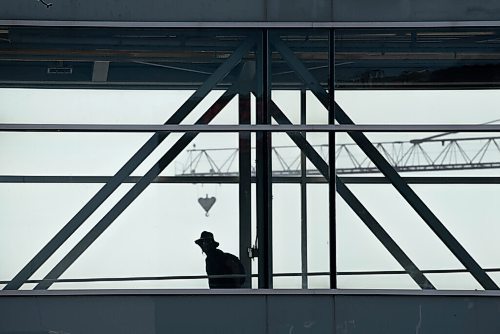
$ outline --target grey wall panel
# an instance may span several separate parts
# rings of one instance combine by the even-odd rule
[[[7,20],[19,20],[100,21],[192,21],[258,21],[263,20],[265,13],[264,0],[249,1],[243,0],[184,0],[180,1],[172,0],[143,0],[139,1],[127,0],[122,1],[116,0],[91,0],[81,1],[49,0],[45,1],[54,5],[47,9],[43,4],[35,0],[10,0],[1,2],[0,19]]]
[[[379,0],[375,1],[367,0],[334,0],[333,4],[333,21],[340,21],[411,21],[413,22],[426,21],[494,21],[500,19],[500,2],[493,0],[479,0],[475,1],[465,0]]]
[[[172,293],[164,292],[158,295],[130,294],[106,295],[104,291],[99,294],[50,295],[56,291],[47,291],[43,294],[18,296],[11,292],[9,296],[0,294],[0,334],[17,333],[125,334],[130,333],[152,334],[157,333],[240,333],[244,334],[263,333],[276,334],[321,333],[356,334],[360,333],[383,334],[417,333],[422,334],[452,333],[457,334],[500,334],[500,294],[483,296],[479,293],[447,295],[439,293],[424,295],[418,291],[409,294],[392,292],[338,294],[334,291],[302,291],[289,292],[283,291],[247,291],[225,294],[210,291],[199,293]]]
[[[57,297],[51,296],[49,297],[32,297],[0,298],[0,333],[83,333],[103,334],[108,333],[137,333],[150,334],[155,333],[154,322],[154,304],[152,298],[143,296],[133,298],[121,296],[111,297],[71,296]]]
[[[145,0],[141,1],[129,0],[91,0],[83,1],[45,0],[54,4],[48,9],[38,0],[7,0],[2,2],[0,13],[0,20],[46,20],[69,21],[105,21],[150,22],[279,22],[287,21],[296,22],[320,22],[331,21],[335,22],[350,21],[355,22],[388,21],[500,21],[500,2],[495,0],[373,0],[258,0],[254,1],[238,0]]]
[[[113,334],[138,334],[169,333],[184,334],[198,333],[213,334],[220,333],[249,334],[266,332],[266,298],[262,296],[246,296],[242,298],[227,295],[217,296],[212,295],[192,296],[60,296],[18,297],[0,297],[0,333],[30,333]]]
[[[336,319],[337,333],[355,334],[360,333],[417,333],[421,334],[456,333],[466,334],[480,333],[484,334],[489,333],[500,333],[500,299],[477,297],[407,296],[336,296],[336,310],[335,315]]]
[[[332,20],[332,0],[292,0],[294,1],[286,0],[267,0],[267,21],[277,22],[281,21],[298,22],[323,22]]]
[[[266,327],[266,309],[265,298],[262,296],[247,296],[243,299],[228,295],[216,296],[204,295],[206,296],[169,296],[156,298],[155,323],[156,333],[176,333],[180,334],[203,333],[208,334],[227,333],[242,334],[265,333]]]
[[[300,296],[300,302],[296,296],[286,296],[277,295],[268,297],[268,333],[279,334],[285,334],[316,333],[320,334],[329,333],[333,333],[333,300],[332,296],[322,295],[324,296]]]

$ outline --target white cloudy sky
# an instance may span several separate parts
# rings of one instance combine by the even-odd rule
[[[64,274],[64,278],[199,275],[204,274],[204,256],[193,242],[203,230],[213,231],[223,250],[238,254],[238,186],[205,184],[152,184]],[[78,123],[163,124],[191,93],[186,91],[42,90],[0,89],[0,123]],[[0,175],[113,175],[148,138],[151,134],[128,134],[30,133],[0,133]],[[20,184],[2,183],[0,187],[0,280],[10,280],[23,266],[100,188],[101,184]],[[357,124],[400,124],[480,124],[500,118],[498,103],[500,90],[475,91],[340,91],[336,93],[337,101]],[[499,219],[496,208],[500,185],[411,185],[414,189],[478,262],[485,268],[500,267]],[[463,268],[417,215],[390,185],[349,185],[351,189],[410,257],[422,269],[452,269]],[[379,270],[401,270],[399,266],[343,201],[338,200],[338,271]],[[274,238],[274,272],[300,272],[300,191],[298,185],[274,184],[273,191]],[[328,201],[326,185],[308,185],[308,264],[310,273],[328,271]],[[132,185],[124,183],[32,278],[41,279],[125,193]],[[340,288],[417,288],[408,276],[343,276],[338,279]],[[111,283],[57,284],[52,288],[185,288],[208,287],[206,280]],[[427,276],[440,289],[475,289],[480,287],[469,274],[435,274]],[[217,148],[238,147],[238,134],[201,134],[195,141],[197,148]],[[298,93],[273,92],[273,98],[294,122],[299,122]],[[173,133],[132,175],[143,175],[181,135]],[[308,123],[326,123],[326,111],[309,95]],[[237,124],[237,101],[233,100],[214,121],[219,124]],[[404,140],[425,137],[430,134],[367,134],[373,140]],[[184,122],[189,125],[220,95],[214,91]],[[215,196],[217,200],[207,218],[196,200],[206,195]],[[299,277],[275,279],[275,287],[301,288]],[[467,172],[460,171],[426,175],[500,175],[498,170]],[[188,158],[184,152],[162,175],[173,175]],[[327,277],[310,277],[310,288],[327,288]],[[273,134],[274,145],[288,145],[292,142],[283,134]],[[308,139],[315,144],[326,143],[326,134],[309,134]],[[346,135],[339,134],[338,142],[350,142]],[[500,285],[500,274],[490,275]]]

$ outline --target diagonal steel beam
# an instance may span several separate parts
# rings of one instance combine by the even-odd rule
[[[336,177],[337,187],[337,191],[345,201],[359,217],[389,252],[419,286],[423,289],[435,289],[432,283],[427,279],[423,273],[413,262],[370,213],[357,198],[340,179]]]
[[[89,201],[34,257],[4,288],[4,290],[12,290],[19,289],[25,281],[31,277],[54,253],[88,218],[124,181],[163,141],[170,133],[156,133],[138,150],[116,174],[113,178],[106,183]],[[192,95],[171,117],[165,124],[178,124],[207,96],[210,91],[236,67],[244,56],[248,53],[255,44],[255,37],[248,37],[232,54]]]
[[[357,132],[349,132],[349,134],[356,143],[393,185],[402,196],[419,215],[444,244],[445,244],[456,257],[469,271],[484,289],[499,289],[496,284],[447,229],[443,224],[408,185],[373,145],[363,133]],[[285,60],[323,105],[328,110],[329,103],[328,94],[316,79],[286,45],[282,40],[275,36],[271,37],[273,46],[282,55]],[[335,118],[341,124],[354,124],[342,108],[335,102]]]
[[[67,254],[45,277],[43,282],[39,283],[34,290],[40,290],[49,288],[67,269],[114,221],[149,185],[189,144],[198,134],[198,132],[190,132],[183,135],[160,159],[113,207]],[[231,100],[237,93],[237,87],[233,86],[228,90],[200,117],[196,124],[208,124]]]
[[[422,289],[435,289],[431,282],[425,276],[404,252],[348,188],[337,176],[336,179],[337,190],[339,194],[353,210],[376,237],[411,277]],[[288,135],[326,179],[330,182],[330,178],[328,165],[317,152],[302,135],[300,132],[287,132]],[[271,114],[278,124],[292,124],[286,116],[273,101],[271,107]]]

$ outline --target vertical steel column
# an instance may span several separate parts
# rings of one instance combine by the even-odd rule
[[[257,231],[259,254],[258,266],[259,270],[258,278],[259,284],[259,288],[269,289],[273,287],[272,276],[272,186],[271,182],[272,178],[271,157],[271,133],[263,131],[256,132],[256,187],[257,221]],[[262,32],[262,37],[257,56],[257,114],[256,116],[257,124],[270,124],[269,102],[270,98],[270,54],[268,30],[264,29]]]
[[[330,289],[337,289],[337,267],[336,236],[336,177],[333,177],[336,175],[335,158],[336,136],[335,132],[330,131],[328,134],[329,152],[328,164],[329,168],[329,177],[328,189],[329,197],[329,245],[330,267]],[[329,102],[328,109],[328,124],[335,124],[335,102],[334,98],[335,72],[335,29],[329,29],[329,68],[328,91]]]
[[[300,162],[301,168],[301,181],[300,185],[301,193],[301,258],[302,264],[301,268],[302,274],[302,289],[308,289],[308,264],[307,241],[307,169],[306,162],[307,162],[305,153],[301,150]],[[300,120],[301,124],[306,124],[306,90],[301,88],[300,97]],[[306,132],[302,132],[302,136],[306,139]]]
[[[248,254],[248,250],[251,246],[251,160],[251,134],[248,132],[240,132],[239,135],[239,248],[239,257],[245,269],[247,276],[243,287],[248,288],[252,288],[251,276],[252,272],[251,259]],[[246,92],[239,94],[239,124],[250,124],[250,114],[251,110],[250,101],[250,93]]]

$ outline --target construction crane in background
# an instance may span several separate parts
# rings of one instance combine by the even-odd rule
[[[425,138],[403,141],[389,141],[373,142],[374,145],[392,166],[399,172],[411,172],[480,169],[500,168],[500,137],[450,137],[451,133],[444,133]],[[238,155],[238,148],[213,148],[201,149],[196,147],[186,151],[187,157],[182,166],[176,165],[176,175],[191,176],[238,176],[238,165],[235,161]],[[336,170],[339,175],[376,173],[380,172],[377,167],[367,158],[359,147],[353,143],[336,144],[335,154],[336,158]],[[302,174],[301,167],[301,151],[295,146],[272,146],[273,176],[298,176]],[[328,162],[328,144],[311,145]],[[306,175],[311,176],[320,175],[319,171],[311,164],[307,164]],[[254,164],[251,172],[255,171]],[[256,148],[252,148],[253,155]]]

